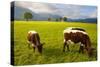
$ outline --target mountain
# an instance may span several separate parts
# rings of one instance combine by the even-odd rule
[[[68,21],[73,22],[88,22],[93,23],[97,23],[97,18],[91,18],[79,19],[70,19],[69,17]]]
[[[54,20],[57,18],[60,18],[62,16],[52,14],[46,13],[38,13],[34,18],[37,20],[48,20],[48,18],[52,18],[50,19]]]
[[[15,2],[12,2],[11,5],[11,18],[15,20],[24,20],[23,15],[26,11],[27,12],[33,13],[33,12],[25,8],[19,7],[20,6],[15,6]]]
[[[82,21],[85,22],[97,23],[97,18],[87,18]]]
[[[17,19],[17,20],[24,20],[24,14],[25,12],[29,12],[32,13],[33,17],[32,20],[47,20],[50,17],[50,18],[60,18],[62,16],[51,14],[50,13],[36,13],[30,10],[25,8],[19,7],[18,6],[14,7],[14,19]],[[13,7],[12,8],[13,8]],[[13,10],[13,9],[12,10]]]
[[[25,12],[29,12],[32,13],[33,17],[32,20],[46,20],[50,17],[51,18],[60,18],[61,16],[55,14],[47,13],[35,13],[34,11],[30,10],[27,8],[22,7],[18,6],[15,6],[13,2],[12,4],[14,5],[11,5],[11,18],[14,18],[16,20],[26,20],[24,18],[24,14]]]
[[[25,12],[29,12],[35,15],[35,13],[25,8],[19,7],[14,7],[14,19],[21,19],[19,20],[23,19],[22,20],[24,19],[24,14]]]
[[[25,12],[29,12],[32,13],[33,17],[32,20],[48,20],[46,19],[51,18],[53,20],[58,19],[56,18],[67,17],[68,19],[68,21],[74,21],[81,22],[79,21],[84,22],[96,22],[97,20],[97,7],[95,6],[89,6],[75,5],[66,4],[68,5],[64,4],[54,3],[39,3],[35,2],[21,1],[15,1],[11,3],[11,18],[17,20],[25,20],[24,18],[24,14]]]

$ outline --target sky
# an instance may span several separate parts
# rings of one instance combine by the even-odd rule
[[[15,6],[17,6],[21,7],[26,8],[34,12],[35,13],[47,13],[56,15],[65,16],[69,18],[76,19],[77,19],[84,18],[82,19],[87,18],[96,18],[97,16],[97,7],[95,6],[90,6],[86,5],[88,6],[76,5],[67,4],[53,3],[43,3],[35,2],[21,1],[16,1],[15,4]]]

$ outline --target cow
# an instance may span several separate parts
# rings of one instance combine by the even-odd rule
[[[64,41],[63,52],[65,52],[65,48],[67,45],[67,50],[70,51],[69,48],[69,44],[74,44],[79,43],[80,45],[79,52],[82,52],[83,53],[85,48],[86,52],[87,50],[88,56],[91,56],[93,52],[93,48],[91,47],[91,43],[90,39],[88,35],[88,33],[86,33],[86,32],[83,28],[77,27],[70,27],[68,28],[63,31],[64,37]]]
[[[30,44],[33,48],[33,49],[35,53],[35,49],[36,47],[38,51],[41,55],[42,54],[42,50],[43,46],[44,43],[41,43],[40,40],[39,34],[35,31],[29,31],[28,34],[27,38],[28,40],[28,47],[30,47]]]

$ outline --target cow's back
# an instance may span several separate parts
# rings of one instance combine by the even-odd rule
[[[40,39],[39,34],[35,31],[29,31],[28,34],[27,39],[28,37],[28,41],[29,41],[35,45],[38,44],[40,44]]]
[[[78,28],[69,28],[65,29],[63,33],[64,33],[64,38],[66,41],[69,40],[74,41],[72,42],[77,43],[81,41],[81,42],[85,42],[86,37],[87,39],[87,34],[84,29]]]

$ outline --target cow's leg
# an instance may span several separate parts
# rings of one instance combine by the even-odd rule
[[[35,52],[35,47],[33,47],[33,51]]]
[[[83,46],[80,46],[79,50],[79,54],[81,51],[83,54]]]
[[[67,43],[66,47],[67,45],[67,50],[70,51],[69,49],[69,45]]]
[[[71,51],[69,49],[69,45],[71,41],[69,40],[68,39],[66,44],[67,48],[67,51]]]
[[[83,53],[84,52],[84,48],[83,44],[81,44],[79,49],[79,53],[82,52]]]
[[[65,52],[65,48],[67,45],[67,49],[69,52],[69,45],[65,42],[68,42],[64,40],[63,52]]]
[[[65,50],[66,42],[64,42],[63,48],[63,52],[65,52]]]
[[[27,40],[28,46],[28,48],[30,48],[30,44],[32,44],[28,41]]]
[[[32,43],[33,51],[34,53],[35,51],[35,47],[37,47],[33,44]]]

